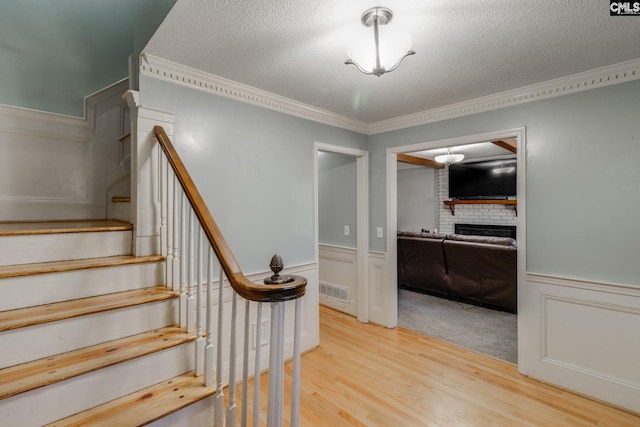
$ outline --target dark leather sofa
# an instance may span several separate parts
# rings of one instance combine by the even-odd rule
[[[483,236],[474,236],[454,234],[447,235],[413,232],[398,232],[398,283],[402,287],[448,298],[496,308],[515,313],[517,309],[517,248],[514,240],[510,238]]]

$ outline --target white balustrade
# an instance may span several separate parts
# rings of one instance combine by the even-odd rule
[[[225,280],[224,271],[215,259],[215,253],[190,202],[177,176],[163,151],[161,151],[158,174],[160,206],[158,210],[161,235],[160,241],[162,252],[166,257],[166,285],[179,293],[180,326],[196,336],[194,370],[196,376],[202,376],[204,386],[215,387],[214,402],[215,427],[235,427],[238,415],[242,426],[259,426],[261,416],[260,399],[262,350],[264,333],[263,326],[263,303],[244,300],[244,304],[238,304],[239,296]],[[284,382],[284,337],[285,315],[287,302],[269,302],[271,312],[269,338],[269,381],[267,401],[267,427],[283,426]],[[294,300],[295,307],[293,355],[293,370],[290,425],[297,426],[299,422],[300,330],[300,297]],[[236,370],[241,362],[240,401],[241,406],[238,412]],[[231,292],[230,317],[225,320],[225,291]],[[249,382],[253,374],[253,400],[249,403]],[[224,359],[224,345],[229,345],[227,365]],[[225,378],[229,383],[227,401],[225,408]],[[250,368],[250,357],[254,357],[253,373]],[[241,355],[238,355],[238,344],[242,345]],[[255,338],[251,341],[251,332],[255,330]],[[242,317],[238,312],[239,306],[244,312]],[[214,282],[215,272],[220,276]],[[217,302],[215,289],[217,285]]]

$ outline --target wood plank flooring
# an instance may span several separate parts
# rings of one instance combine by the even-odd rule
[[[360,323],[351,317],[321,306],[320,311],[320,346],[302,356],[300,426],[307,426],[596,426],[640,426],[640,415],[626,412],[520,375],[514,365],[400,328],[392,329]],[[261,426],[266,424],[266,396],[268,381],[265,373],[261,378]],[[291,363],[286,363],[285,426],[289,419],[289,388]]]

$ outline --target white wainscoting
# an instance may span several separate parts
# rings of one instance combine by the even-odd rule
[[[389,294],[392,290],[389,285],[389,272],[386,253],[369,251],[368,260],[368,276],[370,295],[369,307],[370,309],[370,321],[387,327],[395,327],[397,313],[397,309],[391,313],[389,311]]]
[[[302,298],[301,303],[300,347],[303,353],[313,349],[319,345],[319,311],[318,288],[318,265],[313,263],[284,268],[281,274],[287,274],[303,276],[308,280],[305,294]],[[284,358],[289,361],[293,356],[294,319],[295,303],[291,301],[286,303],[285,316]],[[223,373],[226,382],[229,371],[229,357],[230,331],[227,327],[224,331],[223,342]],[[229,325],[231,313],[232,290],[225,278],[224,299],[224,309],[225,323]],[[237,341],[237,357],[235,365],[236,373],[236,378],[242,378],[243,359],[242,361],[243,347],[242,333],[238,332]],[[261,368],[263,372],[268,369],[269,352],[268,345],[269,337],[265,337],[261,354]],[[263,302],[262,322],[264,331],[268,334],[270,326],[270,312],[271,304]],[[271,270],[257,273],[247,274],[248,279],[255,283],[263,283],[263,279],[272,275]],[[255,326],[257,322],[255,306],[254,302],[250,311],[251,342],[255,342]],[[245,300],[238,298],[237,307],[238,326],[243,328]],[[249,366],[250,375],[254,374],[255,360],[254,345],[250,345]],[[213,306],[217,308],[218,298],[218,281],[214,281],[214,289]],[[217,309],[214,309],[214,318],[217,318]],[[202,301],[207,301],[205,296]]]
[[[105,185],[107,144],[117,144],[117,136],[111,142],[102,127],[117,129],[117,124],[105,118],[112,109],[118,109],[122,102],[121,96],[128,86],[127,81],[122,81],[86,99],[86,118],[78,118],[6,105],[0,105],[0,208],[0,220],[23,220],[105,218],[106,212],[106,200]]]
[[[640,286],[592,282],[584,280],[571,279],[528,273],[523,298],[526,302],[518,315],[541,319],[536,322],[525,322],[532,325],[530,330],[522,331],[528,343],[521,358],[525,374],[640,413]]]
[[[319,275],[321,288],[320,295],[320,303],[327,306],[348,314],[355,316],[357,315],[357,249],[330,245],[319,244]],[[346,301],[342,298],[329,296],[322,292],[322,288],[326,286],[332,289],[346,289],[348,297]]]

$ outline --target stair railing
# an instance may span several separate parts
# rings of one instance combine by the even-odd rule
[[[261,349],[263,345],[263,303],[269,303],[271,311],[269,343],[269,380],[267,410],[267,427],[283,426],[284,380],[284,338],[285,302],[295,300],[292,386],[290,426],[298,426],[299,412],[300,340],[301,297],[305,294],[306,279],[299,276],[279,276],[282,265],[278,256],[274,256],[271,267],[274,274],[262,284],[253,283],[243,274],[234,256],[184,165],[163,128],[155,125],[154,133],[162,150],[160,156],[160,210],[161,246],[167,258],[167,285],[179,293],[180,323],[190,333],[196,333],[195,374],[203,377],[204,386],[213,386],[216,372],[216,386],[214,415],[216,427],[223,427],[225,420],[227,427],[236,426],[237,411],[236,392],[236,378],[238,318],[238,297],[244,298],[244,308],[240,424],[245,427],[249,422],[248,411],[249,347],[254,344],[254,383],[252,425],[258,427],[260,418],[260,389]],[[229,344],[228,392],[226,409],[224,405],[223,347],[225,343],[224,312],[225,294],[225,276],[232,289]],[[214,303],[214,255],[218,260],[219,270],[217,305]],[[255,307],[255,341],[250,343],[251,309]],[[217,336],[214,344],[214,310],[217,311]]]

